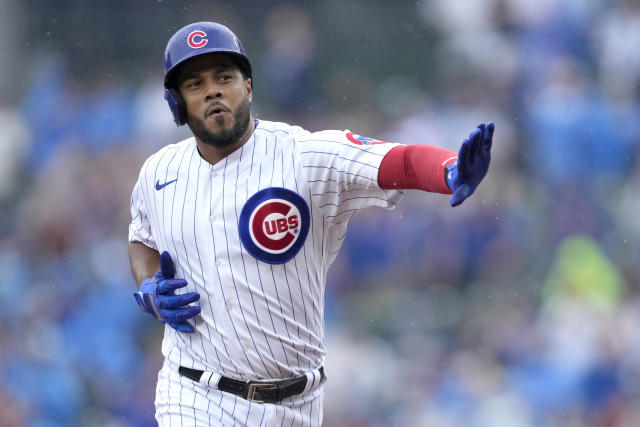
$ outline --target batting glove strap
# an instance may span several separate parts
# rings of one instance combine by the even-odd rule
[[[454,192],[456,187],[456,183],[458,179],[458,160],[448,165],[445,169],[445,178],[447,185],[452,192]]]
[[[157,319],[161,321],[165,321],[157,305],[155,295],[157,282],[156,284],[155,278],[152,279],[145,279],[142,283],[139,291],[133,294],[138,306],[145,312],[150,314]]]

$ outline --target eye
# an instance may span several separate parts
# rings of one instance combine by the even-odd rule
[[[183,88],[187,89],[191,89],[196,88],[201,85],[201,81],[202,80],[193,78],[185,81],[184,82],[182,85]]]
[[[233,79],[233,75],[229,73],[230,74],[224,73],[226,74],[222,74],[220,78],[223,81],[228,81]]]

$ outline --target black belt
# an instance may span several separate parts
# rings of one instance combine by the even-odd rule
[[[251,381],[245,382],[222,376],[218,382],[217,387],[219,390],[234,394],[250,401],[262,403],[275,403],[304,391],[307,381],[307,375],[302,375],[295,377],[271,382],[255,381]],[[179,374],[198,383],[205,371],[179,366]],[[320,382],[325,378],[323,367],[319,367],[321,377]]]

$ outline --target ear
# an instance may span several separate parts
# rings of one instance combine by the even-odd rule
[[[252,88],[253,90],[252,83],[252,79],[250,78],[248,78],[244,80],[244,81],[246,88],[249,101],[250,102],[252,102]]]

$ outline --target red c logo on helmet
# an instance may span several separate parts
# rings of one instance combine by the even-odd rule
[[[208,42],[206,38],[207,34],[203,31],[199,30],[194,30],[196,31],[191,32],[188,36],[187,42],[190,47],[195,49],[204,47]]]

